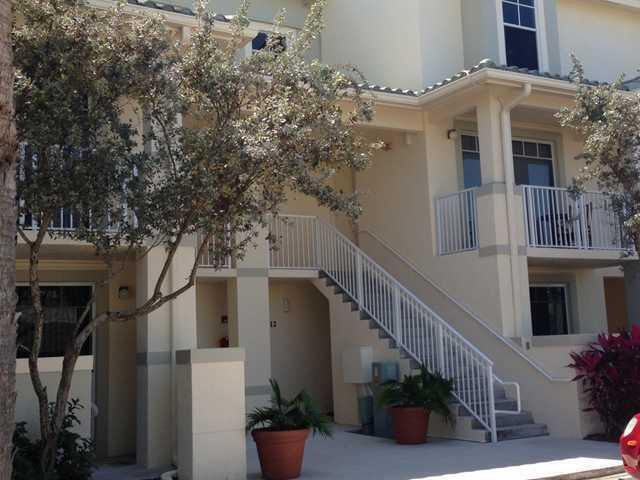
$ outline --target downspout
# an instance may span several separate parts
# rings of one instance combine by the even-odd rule
[[[505,180],[505,191],[509,249],[511,277],[512,291],[512,302],[515,326],[517,335],[520,330],[521,311],[520,308],[520,290],[518,266],[518,240],[516,227],[515,210],[515,178],[513,160],[511,126],[511,111],[531,94],[532,90],[531,82],[524,84],[522,92],[508,103],[504,104],[501,98],[499,100],[502,106],[500,118],[501,122],[502,149]]]

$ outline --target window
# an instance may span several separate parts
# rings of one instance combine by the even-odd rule
[[[269,46],[269,34],[265,32],[259,32],[256,36],[252,41],[252,50],[255,52],[265,49]],[[281,35],[273,37],[271,47],[275,53],[280,53],[286,49],[286,38]]]
[[[530,287],[531,316],[534,336],[551,335],[565,335],[569,333],[568,326],[568,303],[567,286],[562,284],[549,284],[545,285],[534,285]]]
[[[461,135],[461,144],[464,184],[464,189],[465,189],[481,186],[481,175],[480,154],[479,150],[478,137],[474,135]]]
[[[539,70],[539,65],[537,41],[535,0],[503,0],[502,3],[506,56],[507,65],[535,70]]]
[[[92,294],[92,286],[41,286],[43,307],[45,312],[45,321],[43,329],[43,336],[40,357],[58,357],[64,355],[64,348],[68,339],[73,333],[79,319]],[[18,326],[18,358],[27,358],[33,339],[33,331],[34,315],[29,286],[17,286],[16,291],[18,298],[16,310],[21,313]],[[90,355],[92,351],[92,342],[90,337],[85,343],[81,351],[81,355]]]
[[[524,140],[513,140],[512,144],[514,164],[515,181],[517,185],[530,185],[551,187],[554,186],[553,161],[553,153],[552,144],[547,142],[536,142]]]

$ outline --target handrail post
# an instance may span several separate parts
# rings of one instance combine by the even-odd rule
[[[446,377],[445,366],[444,343],[444,337],[443,326],[439,321],[436,329],[437,335],[436,342],[437,340],[437,348],[438,368],[439,372]]]
[[[355,254],[356,258],[356,296],[357,296],[356,300],[360,309],[362,309],[362,305],[364,300],[363,289],[363,269],[362,260],[363,262],[362,256],[356,250]]]
[[[403,332],[401,315],[400,292],[397,284],[393,284],[393,315],[396,338],[397,346],[404,345],[403,338]]]
[[[579,219],[580,223],[581,237],[580,248],[587,249],[589,248],[587,233],[587,221],[585,207],[585,194],[581,192],[580,197],[580,215]]]
[[[497,438],[496,417],[495,406],[495,397],[493,385],[493,369],[491,365],[487,365],[487,383],[489,403],[489,418],[491,434],[491,439],[492,443],[497,443],[498,439]]]

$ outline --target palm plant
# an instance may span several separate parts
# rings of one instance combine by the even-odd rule
[[[270,379],[272,394],[269,407],[257,407],[249,414],[246,429],[250,431],[258,427],[271,431],[283,431],[311,429],[313,433],[328,437],[332,435],[329,418],[322,414],[318,406],[309,393],[305,390],[300,391],[293,399],[289,400],[283,398],[278,382],[274,379]]]
[[[447,422],[451,422],[453,418],[448,404],[452,400],[453,381],[444,377],[439,373],[430,373],[422,366],[420,373],[413,375],[405,375],[401,381],[392,380],[382,383],[382,391],[378,400],[382,406],[393,407],[422,407],[427,410],[440,414]]]

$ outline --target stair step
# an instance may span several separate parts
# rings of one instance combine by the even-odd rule
[[[543,424],[538,424],[533,423],[521,425],[499,428],[497,428],[497,433],[498,441],[503,441],[519,439],[536,437],[549,435],[547,426]],[[487,432],[489,440],[490,438],[490,433]]]
[[[502,428],[533,424],[534,422],[532,413],[527,411],[521,411],[520,413],[516,413],[510,414],[500,413],[496,414],[496,424],[497,428]],[[474,418],[471,426],[475,429],[482,429],[482,426],[478,420]]]
[[[510,399],[502,399],[494,401],[496,410],[513,411],[517,411],[517,401]],[[471,413],[460,403],[455,402],[451,404],[452,410],[460,416],[471,416]],[[470,405],[473,407],[478,404],[471,403]]]

